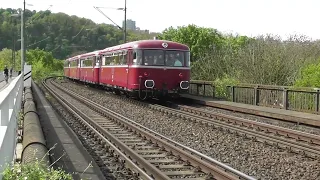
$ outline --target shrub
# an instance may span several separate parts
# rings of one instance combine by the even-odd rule
[[[29,179],[36,180],[71,180],[73,179],[71,175],[66,173],[62,170],[60,169],[56,169],[56,171],[53,167],[49,168],[45,167],[41,162],[37,161],[37,162],[30,164],[23,164],[19,163],[15,164],[11,167],[7,166],[3,173],[3,180],[25,180]]]

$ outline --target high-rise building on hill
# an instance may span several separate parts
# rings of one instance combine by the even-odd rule
[[[126,29],[129,30],[134,30],[132,31],[136,30],[136,22],[130,19],[127,19],[126,25]],[[124,23],[125,23],[123,20],[122,26],[124,29]]]

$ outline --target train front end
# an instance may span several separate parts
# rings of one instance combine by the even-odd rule
[[[190,52],[189,48],[185,45],[178,43],[167,41],[156,40],[154,41],[150,41],[145,43],[139,44],[135,50],[134,48],[133,58],[133,62],[130,68],[130,72],[128,77],[130,82],[133,82],[128,84],[138,95],[141,100],[148,97],[155,97],[159,98],[164,97],[174,97],[180,95],[178,94],[187,93],[189,89],[190,73]]]

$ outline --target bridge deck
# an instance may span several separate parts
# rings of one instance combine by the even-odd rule
[[[183,98],[186,98],[192,100],[196,103],[208,106],[224,109],[251,114],[256,115],[272,118],[280,119],[282,120],[311,125],[320,127],[320,115],[313,114],[309,113],[300,112],[289,110],[280,109],[267,107],[258,106],[245,104],[232,102],[228,101],[218,100],[212,98],[190,95],[182,95]]]
[[[8,79],[8,83],[7,83],[4,81],[0,81],[0,90],[1,92],[4,88],[5,90],[5,86],[6,88],[15,77],[13,77]]]
[[[81,142],[76,135],[68,126],[55,112],[53,108],[47,100],[42,92],[36,84],[32,81],[32,88],[34,93],[34,97],[37,104],[37,107],[46,140],[48,149],[52,147],[57,143],[56,148],[52,150],[53,155],[52,157],[52,162],[57,160],[54,166],[60,167],[69,173],[79,173],[72,176],[76,179],[90,179],[95,180],[104,179],[104,177],[98,166],[83,146]],[[93,168],[89,168],[83,173],[92,160]],[[65,156],[63,156],[63,152],[67,152]],[[58,159],[61,157],[62,157],[59,161]]]

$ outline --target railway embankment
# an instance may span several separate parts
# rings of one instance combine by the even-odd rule
[[[48,93],[40,86],[32,82],[32,86],[34,91],[34,96],[37,107],[38,112],[43,130],[43,134],[47,144],[48,149],[50,149],[50,157],[52,165],[55,169],[60,168],[66,172],[72,174],[73,179],[89,179],[96,180],[105,179],[103,174],[80,140],[77,136],[64,120],[63,114],[57,113],[57,109],[52,104],[54,101]]]
[[[85,87],[67,80],[56,80],[57,83],[64,87],[99,104],[133,120],[138,123],[159,133],[167,137],[183,144],[232,167],[240,171],[256,178],[271,179],[317,179],[319,175],[318,161],[312,158],[309,158],[301,154],[293,152],[289,149],[282,148],[282,146],[275,143],[275,139],[283,140],[281,136],[276,138],[271,138],[270,141],[263,142],[263,136],[255,139],[257,133],[253,133],[252,137],[248,137],[249,130],[244,129],[240,132],[239,127],[233,130],[230,128],[223,128],[210,122],[204,123],[204,118],[200,117],[195,117],[195,115],[179,112],[173,112],[171,113],[163,108],[160,110],[156,110],[149,108],[152,105],[139,105],[139,103],[132,103],[122,98],[117,97],[96,89]],[[218,121],[213,118],[212,120]]]

